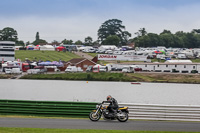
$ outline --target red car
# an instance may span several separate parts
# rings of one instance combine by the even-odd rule
[[[56,51],[66,51],[66,48],[62,46],[60,46],[56,48]]]
[[[133,67],[135,71],[142,71],[142,68],[138,67],[139,66],[135,66]]]

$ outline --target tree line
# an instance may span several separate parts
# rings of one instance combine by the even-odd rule
[[[186,48],[199,48],[200,46],[200,29],[194,29],[190,32],[177,31],[174,35],[170,30],[163,30],[163,32],[159,34],[153,33],[147,33],[146,29],[145,28],[141,28],[135,33],[136,37],[130,39],[131,35],[132,34],[125,30],[126,29],[121,20],[115,19],[110,19],[106,21],[99,27],[99,28],[97,32],[98,38],[96,41],[93,41],[92,37],[89,36],[85,38],[83,42],[79,40],[75,42],[72,41],[74,40],[68,39],[70,40],[65,39],[60,43],[66,44],[75,44],[88,45],[90,46],[102,44],[105,45],[115,45],[119,47],[130,43],[134,43],[136,48],[137,47],[150,47],[163,46],[167,47]],[[19,42],[17,35],[17,31],[10,27],[7,27],[1,30],[0,31],[0,41],[15,41],[17,46],[18,45],[23,45],[25,44],[21,39]],[[39,38],[39,32],[36,33],[35,41],[31,42],[31,43],[35,45],[37,45],[40,43],[47,43],[47,41]],[[51,43],[59,43],[55,40]],[[30,42],[26,42],[27,46]]]
[[[164,46],[168,48],[168,47],[179,48],[200,48],[200,29],[194,29],[190,32],[187,32],[179,31],[174,34],[170,32],[172,31],[166,30],[162,30],[164,31],[159,34],[151,33],[147,33],[145,29],[146,28],[142,28],[137,32],[136,33],[137,37],[134,38],[129,41],[136,43],[135,44],[136,46],[141,47],[149,47]]]

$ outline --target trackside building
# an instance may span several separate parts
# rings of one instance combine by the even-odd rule
[[[15,59],[15,42],[9,41],[0,41],[0,61],[1,63],[5,61],[14,61]]]

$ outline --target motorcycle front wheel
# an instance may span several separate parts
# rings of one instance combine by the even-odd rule
[[[128,119],[128,113],[126,112],[121,112],[123,113],[119,113],[117,117],[118,121],[122,122],[126,122]]]
[[[89,115],[89,119],[92,121],[97,121],[101,118],[101,114],[99,113],[98,112],[95,116],[95,112],[91,112]]]

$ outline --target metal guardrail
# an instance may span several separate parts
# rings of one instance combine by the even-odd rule
[[[57,117],[55,116],[70,117],[79,117],[79,118],[83,117],[87,118],[91,110],[95,109],[97,103],[85,102],[70,102],[48,101],[35,101],[15,100],[0,100],[0,114],[19,115],[23,115],[44,116],[52,116]],[[125,106],[129,107],[129,119],[158,120],[166,120],[187,121],[200,121],[200,106],[187,106],[179,105],[181,106],[175,105],[164,105],[134,104],[120,103],[119,106]]]
[[[15,100],[0,100],[0,114],[17,115],[23,115],[42,116],[52,116],[57,117],[55,116],[70,117],[77,117],[81,118],[84,117],[88,117],[89,112],[94,109],[96,108],[96,103],[82,102],[67,102],[41,101],[33,101]]]
[[[193,106],[171,105],[151,105],[133,104],[128,104],[124,103],[126,104],[119,104],[119,106],[125,106],[129,107],[129,119],[135,119],[152,120],[167,120],[184,121],[200,121],[200,106]]]

